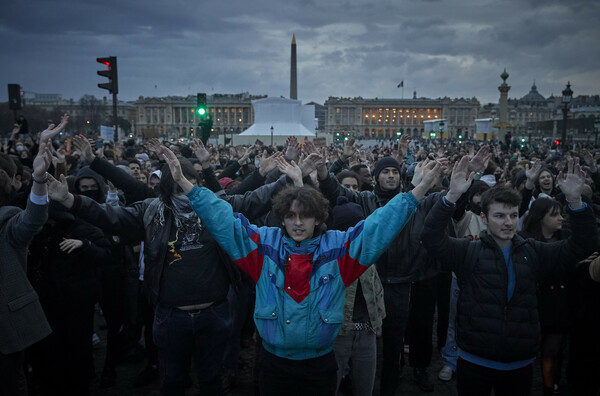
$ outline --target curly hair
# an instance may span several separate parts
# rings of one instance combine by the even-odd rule
[[[297,201],[301,211],[300,215],[308,218],[313,217],[318,223],[323,223],[328,218],[328,214],[329,201],[325,198],[321,192],[311,187],[304,186],[304,187],[289,186],[278,193],[272,200],[273,204],[272,210],[276,217],[282,222],[285,216],[289,211],[292,205],[293,201]]]

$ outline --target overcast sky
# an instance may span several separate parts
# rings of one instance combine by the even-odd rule
[[[96,57],[114,55],[118,56],[119,100],[134,100],[141,96],[156,96],[245,92],[289,97],[291,35],[296,34],[298,61],[298,97],[304,102],[314,101],[322,103],[330,96],[396,98],[403,97],[397,84],[404,80],[404,98],[410,98],[415,89],[419,97],[477,97],[482,103],[497,102],[500,76],[505,66],[509,74],[510,98],[521,97],[529,91],[535,79],[540,94],[559,96],[569,79],[575,94],[600,94],[600,2],[596,0],[317,0],[172,0],[168,1],[96,0],[3,0],[0,16],[0,101],[7,101],[7,83],[19,83],[26,92],[62,94],[64,98],[79,99],[83,94],[108,95],[96,85],[107,80],[95,74],[101,65],[95,62]]]

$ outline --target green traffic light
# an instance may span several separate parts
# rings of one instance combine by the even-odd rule
[[[198,108],[197,111],[200,116],[202,116],[206,114],[206,109],[204,108]]]

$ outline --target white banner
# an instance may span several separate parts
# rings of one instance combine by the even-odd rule
[[[101,125],[100,129],[100,133],[101,137],[104,141],[109,141],[114,142],[114,127],[112,127]]]

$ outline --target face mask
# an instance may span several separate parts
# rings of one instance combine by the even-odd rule
[[[79,194],[90,198],[99,203],[103,203],[102,197],[100,191],[101,190],[87,190],[89,191],[82,192]]]
[[[173,196],[171,197],[171,201],[175,210],[179,211],[180,212],[188,212],[192,210],[191,207],[189,199],[186,195],[181,195],[177,196]]]
[[[20,152],[24,150],[24,147],[22,145],[18,145],[17,147],[16,145],[16,150]]]

